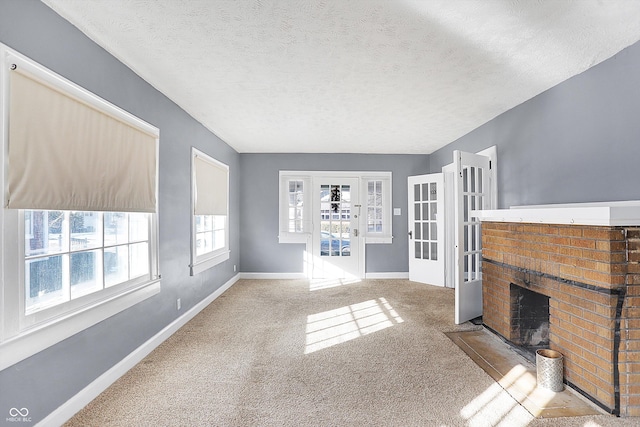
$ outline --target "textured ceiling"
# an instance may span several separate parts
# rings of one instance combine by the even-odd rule
[[[514,106],[614,55],[640,39],[640,0],[521,0],[66,0],[42,0],[137,73],[239,152],[429,153],[453,141]]]

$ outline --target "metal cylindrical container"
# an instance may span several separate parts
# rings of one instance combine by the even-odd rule
[[[564,390],[563,379],[563,355],[557,351],[549,349],[541,349],[536,351],[537,385],[555,392],[557,392]]]

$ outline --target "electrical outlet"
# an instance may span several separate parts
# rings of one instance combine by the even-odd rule
[[[182,309],[181,308],[181,300],[179,297],[176,302],[177,311],[178,310]]]

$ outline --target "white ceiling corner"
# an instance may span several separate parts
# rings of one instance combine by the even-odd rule
[[[604,60],[640,39],[640,0],[424,0],[42,0],[46,4],[93,39],[239,152],[413,153],[428,154],[453,141],[509,109]]]

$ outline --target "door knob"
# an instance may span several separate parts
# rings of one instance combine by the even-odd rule
[[[412,231],[409,231],[408,233],[410,240],[412,237]]]

